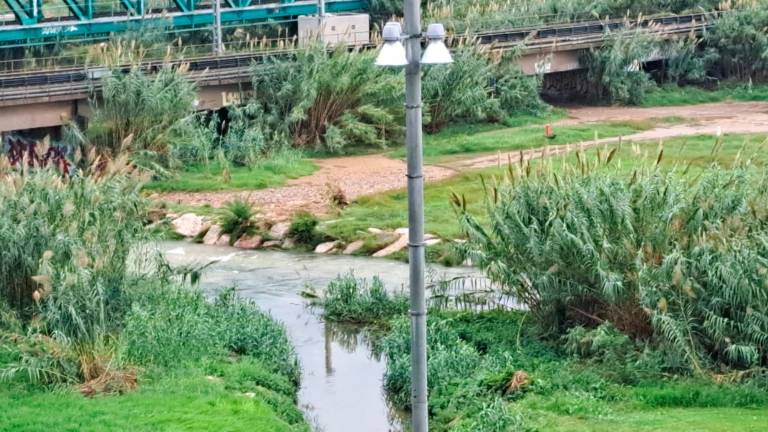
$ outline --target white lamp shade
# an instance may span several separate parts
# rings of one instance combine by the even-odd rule
[[[452,57],[447,47],[441,39],[432,39],[425,50],[421,62],[423,64],[431,65],[442,64],[448,64],[453,63]]]
[[[376,59],[375,63],[377,66],[390,67],[400,67],[408,64],[405,48],[400,41],[391,41],[384,43]]]

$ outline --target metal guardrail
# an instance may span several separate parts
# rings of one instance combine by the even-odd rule
[[[456,41],[466,37],[475,38],[481,43],[500,49],[525,42],[527,52],[558,51],[573,50],[599,45],[604,39],[606,31],[615,31],[631,26],[647,28],[655,26],[657,33],[668,36],[703,31],[711,14],[698,13],[689,15],[648,18],[633,21],[629,20],[597,21],[518,29],[502,30],[455,37]],[[105,67],[78,67],[51,71],[21,72],[0,76],[0,105],[5,105],[14,100],[25,99],[29,101],[42,99],[49,100],[65,97],[68,91],[74,97],[100,87],[100,80],[95,79],[94,71],[104,71]],[[140,68],[151,73],[168,64],[174,65],[185,64],[190,78],[202,84],[248,78],[251,64],[265,61],[266,57],[281,56],[291,56],[296,50],[286,49],[212,57],[208,56],[168,61],[156,60],[143,63]],[[132,67],[125,65],[117,69],[127,72]],[[364,45],[363,49],[375,47],[374,45]]]

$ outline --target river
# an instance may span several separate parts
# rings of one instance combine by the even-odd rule
[[[364,332],[346,327],[323,322],[318,312],[309,307],[300,293],[308,287],[323,289],[335,276],[352,270],[357,277],[379,276],[388,288],[395,290],[407,288],[408,274],[407,264],[391,260],[360,257],[290,253],[274,251],[247,251],[226,247],[207,246],[185,242],[162,242],[157,245],[172,265],[199,265],[215,262],[204,271],[200,284],[202,288],[211,294],[220,289],[235,286],[240,296],[254,300],[259,306],[285,325],[302,366],[301,388],[299,394],[299,404],[317,431],[332,432],[402,432],[405,415],[390,408],[382,388],[382,380],[386,361],[372,352]],[[428,272],[437,277],[467,275],[473,273],[472,269],[431,266]]]

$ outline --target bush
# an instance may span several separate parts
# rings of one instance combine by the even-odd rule
[[[374,277],[369,285],[366,280],[355,278],[354,273],[348,273],[330,282],[326,290],[323,302],[324,311],[323,315],[327,320],[360,323],[380,323],[398,315],[406,314],[408,308],[408,298],[401,293],[391,294],[387,291],[379,277]]]
[[[469,242],[469,255],[491,278],[507,287],[528,307],[541,326],[558,335],[577,325],[592,327],[607,321],[632,338],[650,338],[694,370],[722,364],[735,367],[766,366],[768,347],[768,302],[768,291],[763,281],[768,262],[766,219],[766,177],[752,175],[745,167],[730,170],[714,167],[693,183],[674,173],[664,174],[656,170],[636,172],[629,182],[604,170],[584,173],[572,171],[559,175],[545,169],[540,175],[515,175],[515,181],[493,189],[488,202],[489,226],[484,226],[456,202]],[[588,165],[582,160],[582,170]]]
[[[264,65],[254,66],[253,75],[254,98],[251,104],[256,104],[261,113],[260,126],[267,142],[283,143],[287,146],[337,152],[352,144],[363,146],[386,146],[387,140],[397,137],[401,128],[395,114],[401,111],[402,80],[401,75],[373,66],[375,52],[349,52],[344,47],[329,53],[324,46],[315,45],[298,51],[295,57],[290,59],[273,58]]]
[[[289,230],[290,235],[299,243],[312,246],[318,242],[319,235],[317,231],[317,227],[319,224],[319,219],[314,215],[308,212],[302,211],[295,214],[292,218]]]
[[[122,335],[122,352],[126,359],[141,365],[152,365],[169,367],[185,363],[218,358],[230,353],[255,358],[274,372],[278,372],[297,383],[299,378],[299,365],[283,327],[257,308],[255,304],[236,298],[233,290],[225,291],[212,303],[207,302],[201,290],[178,287],[160,287],[149,290],[136,301],[126,319],[126,325]]]
[[[594,90],[594,98],[611,103],[640,104],[647,91],[651,89],[654,83],[643,69],[643,61],[651,56],[659,47],[658,37],[654,35],[645,29],[639,28],[606,33],[604,43],[600,48],[592,49],[586,54],[583,60],[587,67],[589,80],[596,86]]]
[[[238,238],[245,234],[248,234],[255,229],[255,222],[256,210],[251,202],[247,199],[242,199],[238,198],[224,204],[218,216],[218,221],[222,228],[222,232],[231,235],[233,240]]]
[[[133,69],[127,74],[115,72],[106,76],[102,82],[102,98],[98,103],[95,98],[92,104],[94,114],[86,133],[88,143],[96,147],[102,153],[113,157],[128,151],[135,158],[144,157],[166,164],[177,123],[193,113],[196,90],[194,84],[183,76],[184,70],[165,67],[150,77],[139,69]]]
[[[6,177],[0,185],[0,207],[4,210],[0,219],[0,241],[4,246],[0,256],[0,283],[3,299],[24,318],[29,318],[37,310],[41,310],[51,330],[78,341],[93,340],[114,327],[113,316],[119,316],[124,306],[124,286],[128,277],[128,257],[131,250],[143,237],[144,201],[139,192],[139,183],[134,179],[106,171],[102,177],[80,176],[64,179],[52,170],[36,170],[24,174],[14,171],[1,172]]]
[[[705,34],[704,39],[709,55],[717,60],[717,75],[727,78],[731,77],[742,80],[765,79],[768,75],[768,36],[765,30],[768,25],[768,11],[764,2],[744,2],[738,9],[722,12],[714,26]]]

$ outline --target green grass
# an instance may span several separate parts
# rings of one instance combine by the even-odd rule
[[[727,166],[733,162],[737,154],[741,152],[741,159],[750,158],[756,166],[765,166],[768,161],[766,135],[724,135],[722,143],[717,152],[713,154],[716,138],[712,136],[697,136],[669,139],[665,141],[662,167],[683,171],[690,162],[689,174],[695,174],[715,162]],[[427,232],[447,238],[455,238],[461,235],[456,217],[449,203],[449,196],[454,192],[465,197],[470,208],[478,214],[482,213],[484,194],[480,177],[488,179],[504,175],[506,168],[489,168],[466,172],[441,182],[432,183],[425,185],[425,220]],[[389,229],[407,226],[407,195],[405,191],[397,191],[359,198],[336,217],[336,223],[324,225],[324,230],[332,236],[350,240],[359,237],[361,232],[370,227]],[[634,146],[626,143],[621,146],[612,162],[628,174],[640,164],[652,164],[658,156],[658,142],[652,142]],[[576,163],[575,154],[553,157],[551,164],[556,168],[565,164],[571,165]],[[616,146],[605,146],[587,151],[587,155],[594,157],[598,151],[603,152],[609,151]]]
[[[5,407],[0,413],[0,431],[130,431],[263,431],[286,432],[305,430],[300,426],[292,426],[278,414],[283,411],[293,411],[300,414],[289,397],[266,396],[268,391],[251,385],[252,390],[239,390],[248,375],[237,375],[241,381],[228,380],[230,374],[243,367],[236,364],[224,365],[224,377],[208,378],[209,372],[199,369],[178,371],[172,376],[140,380],[139,390],[123,395],[112,395],[87,398],[72,390],[49,391],[22,387],[0,387],[0,402]],[[248,391],[257,392],[256,397],[250,398],[243,394]]]
[[[544,135],[544,128],[539,124],[530,126],[508,127],[501,125],[466,125],[451,127],[435,135],[426,135],[424,143],[424,156],[427,163],[438,163],[468,155],[487,153],[498,151],[513,151],[555,145],[571,144],[596,139],[628,135],[653,128],[655,124],[653,121],[628,121],[564,126],[554,126],[554,139],[547,139]],[[401,158],[405,157],[405,148],[399,148],[389,153],[390,157]]]
[[[628,432],[642,431],[715,432],[759,432],[765,430],[765,426],[768,422],[768,410],[763,409],[715,408],[682,408],[678,409],[659,409],[639,411],[618,411],[607,418],[596,418],[573,416],[545,416],[541,430],[560,432]]]
[[[233,167],[230,171],[231,180],[226,183],[221,167],[214,163],[208,168],[201,165],[189,166],[172,178],[154,181],[145,186],[146,190],[158,192],[196,192],[230,190],[249,190],[280,186],[284,184],[287,180],[309,175],[316,171],[317,167],[310,159],[301,159],[293,162],[275,161],[267,161],[254,168],[240,167]]]
[[[728,101],[768,101],[768,85],[762,84],[750,86],[742,83],[724,83],[714,90],[710,90],[694,86],[663,86],[649,93],[644,99],[642,105],[647,107],[666,106],[675,106]]]

